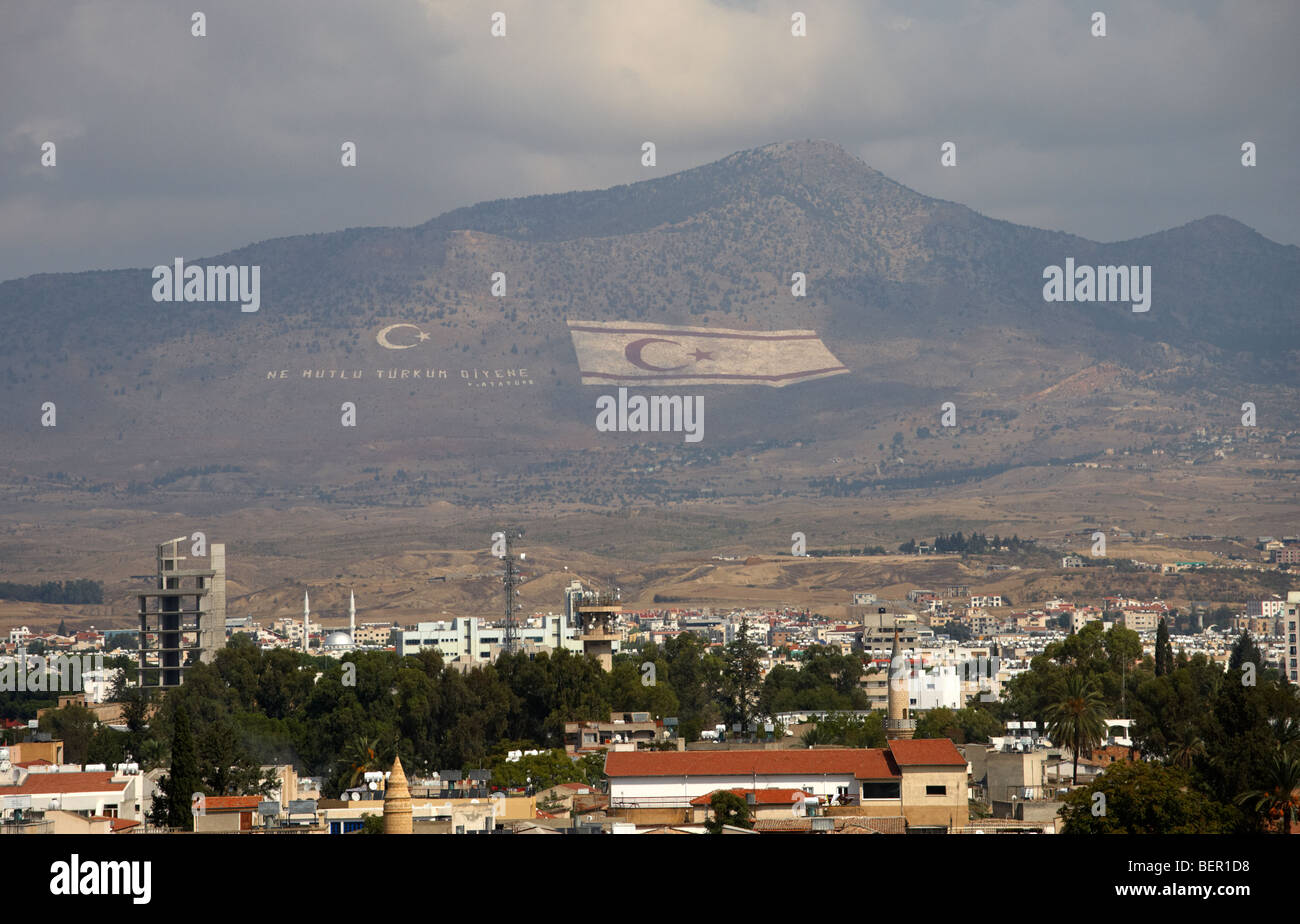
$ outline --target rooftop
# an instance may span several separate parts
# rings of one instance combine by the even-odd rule
[[[607,753],[605,767],[608,777],[685,776],[714,776],[793,775],[812,773],[844,774],[851,773],[858,779],[878,780],[898,777],[900,773],[888,751],[881,749],[834,748],[829,749],[740,750],[720,751],[631,751]]]
[[[8,796],[17,795],[36,795],[62,793],[97,792],[121,792],[128,783],[124,780],[113,782],[113,772],[81,772],[35,773],[29,775],[21,785],[0,787],[0,795]]]

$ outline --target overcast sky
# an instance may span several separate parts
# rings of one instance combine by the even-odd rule
[[[362,226],[418,224],[448,209],[495,198],[603,187],[663,175],[771,141],[828,138],[920,193],[960,202],[993,217],[1108,241],[1131,238],[1221,212],[1282,243],[1299,243],[1300,5],[1290,0],[1217,3],[1018,0],[979,3],[845,0],[597,0],[371,0],[193,0],[189,7],[162,0],[4,3],[0,21],[0,280],[41,272],[144,266],[216,254],[260,239]],[[1108,14],[1106,38],[1092,38],[1090,16],[1098,8]],[[939,145],[957,142],[958,167],[940,167]],[[340,144],[358,143],[358,167],[340,167]],[[790,37],[791,11],[807,13],[807,38]],[[1259,167],[1240,166],[1242,141],[1257,143]],[[507,13],[507,38],[488,34],[494,9]],[[657,143],[658,168],[640,166],[640,144]],[[207,15],[207,38],[190,36],[190,11]],[[40,166],[40,145],[57,143],[57,167]]]

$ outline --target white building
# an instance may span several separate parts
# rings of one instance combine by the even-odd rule
[[[692,799],[720,790],[739,786],[749,789],[792,789],[833,801],[842,797],[853,800],[898,799],[900,774],[881,749],[792,749],[764,751],[611,751],[606,754],[606,772],[609,779],[611,805],[641,807],[688,805]]]
[[[420,622],[413,628],[392,630],[392,639],[397,655],[412,655],[423,649],[438,649],[446,660],[459,659],[470,662],[485,662],[491,659],[493,647],[505,644],[505,627],[497,625],[486,625],[476,617],[457,617],[447,621]],[[564,616],[549,614],[518,622],[517,633],[520,642],[581,653],[583,649],[579,628],[567,624]]]
[[[747,633],[750,641],[763,646],[767,645],[770,627],[768,619],[763,619],[758,614],[747,613],[744,618],[748,620],[747,627]],[[726,624],[724,636],[726,644],[730,644],[737,640],[742,622],[742,618],[736,617],[731,617]]]
[[[86,672],[81,676],[86,700],[89,703],[102,703],[107,701],[114,683],[122,671],[117,668],[98,668]]]
[[[1248,601],[1245,616],[1253,618],[1278,618],[1282,616],[1286,603],[1279,596],[1266,600]]]
[[[908,690],[911,709],[924,711],[938,708],[961,709],[964,705],[962,694],[962,680],[955,665],[943,664],[933,666],[924,671],[914,672],[908,683]]]
[[[78,765],[65,770],[58,765],[42,771],[23,769],[16,785],[0,786],[5,821],[13,821],[15,812],[28,817],[33,813],[60,811],[83,815],[142,821],[152,806],[152,799],[157,787],[143,775],[136,764],[121,764],[113,771],[101,770],[93,764],[85,771]]]

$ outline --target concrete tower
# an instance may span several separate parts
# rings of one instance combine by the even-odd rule
[[[310,621],[309,594],[305,589],[304,594],[304,619],[302,643],[302,652],[307,654],[309,647],[309,633]]]
[[[355,594],[354,590],[350,591],[349,622],[349,641],[354,647],[356,644],[355,621],[356,617]]]
[[[596,659],[605,672],[612,671],[612,657],[615,644],[621,641],[621,634],[617,628],[617,622],[622,610],[616,594],[596,592],[584,592],[577,600],[576,610],[584,654]]]
[[[196,662],[210,663],[225,644],[226,601],[225,546],[219,543],[209,546],[209,568],[186,567],[188,559],[181,548],[195,538],[182,536],[156,546],[157,575],[155,587],[147,592],[137,594],[139,625],[138,679],[143,685],[146,677],[156,677],[159,686],[165,689],[181,685],[185,672]],[[190,546],[193,556],[198,544]]]
[[[400,757],[396,757],[388,778],[385,790],[383,813],[384,834],[413,834],[412,806],[408,784],[403,768],[400,762]]]
[[[889,670],[887,716],[885,726],[887,739],[894,740],[898,739],[909,740],[915,734],[916,723],[910,716],[908,683],[910,671],[907,663],[901,653],[898,625],[895,621],[893,642]]]

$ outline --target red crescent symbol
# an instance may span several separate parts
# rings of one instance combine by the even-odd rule
[[[652,365],[643,360],[641,353],[644,348],[652,343],[666,343],[674,345],[680,345],[675,341],[659,338],[641,338],[628,344],[625,349],[625,357],[630,363],[639,368],[657,372],[672,371],[683,368],[690,364],[683,364],[672,367],[661,367]]]

